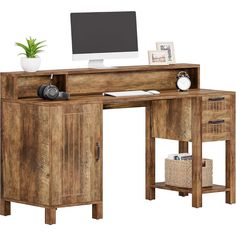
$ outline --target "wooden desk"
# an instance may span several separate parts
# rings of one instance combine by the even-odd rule
[[[38,206],[45,208],[45,223],[50,224],[56,223],[56,208],[61,207],[88,204],[92,204],[92,216],[96,219],[102,218],[102,206],[103,202],[102,193],[102,110],[107,109],[133,107],[146,107],[146,199],[155,199],[155,188],[159,188],[178,191],[182,197],[192,192],[192,207],[202,207],[202,194],[213,192],[226,192],[226,203],[235,203],[235,92],[204,90],[200,89],[200,65],[186,64],[177,64],[167,66],[145,66],[123,67],[112,69],[89,69],[41,71],[35,73],[13,72],[1,74],[1,94],[2,140],[0,208],[0,215],[10,215],[10,202],[16,202]],[[155,138],[163,138],[179,140],[179,152],[188,152],[188,142],[192,142],[192,189],[187,189],[168,186],[163,183],[156,183],[155,176]],[[226,186],[215,185],[207,188],[202,188],[202,141],[226,140]],[[50,74],[54,74],[54,82],[60,89],[70,93],[72,98],[68,101],[47,101],[37,98],[36,91],[39,85],[48,83]],[[156,89],[161,91],[160,95],[113,98],[101,96],[104,91],[140,90]],[[176,76],[182,69],[190,75],[192,84],[189,92],[177,92],[176,87]]]

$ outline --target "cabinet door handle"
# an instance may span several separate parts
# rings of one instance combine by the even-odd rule
[[[96,146],[96,160],[98,161],[100,158],[100,145],[97,141]]]
[[[207,100],[212,101],[221,101],[225,99],[224,97],[213,97],[215,98],[210,98]]]
[[[211,120],[207,123],[212,124],[221,124],[225,122],[225,120]]]

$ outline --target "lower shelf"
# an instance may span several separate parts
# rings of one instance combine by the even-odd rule
[[[171,186],[165,184],[165,182],[159,182],[154,185],[151,187],[156,188],[169,190],[176,191],[186,193],[192,193],[192,189],[190,188],[186,188]],[[229,189],[222,185],[214,185],[210,187],[203,187],[202,189],[202,193],[207,193],[224,192],[229,191]]]

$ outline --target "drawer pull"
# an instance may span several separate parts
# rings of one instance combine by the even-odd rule
[[[221,124],[225,122],[225,120],[211,120],[207,123],[212,124]]]
[[[213,97],[215,98],[210,98],[207,100],[212,101],[221,101],[225,99],[224,97]]]

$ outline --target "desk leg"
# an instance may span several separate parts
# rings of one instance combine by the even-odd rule
[[[192,98],[192,129],[192,159],[192,206],[198,208],[198,207],[202,207],[202,146],[201,127],[201,123],[202,119],[201,116],[202,111],[201,104],[201,98]]]
[[[179,153],[188,153],[188,142],[183,141],[179,141]],[[179,192],[179,196],[186,197],[184,196],[188,196],[188,193],[184,192]]]
[[[151,121],[151,104],[147,107],[146,108],[146,198],[147,200],[151,200],[155,199],[155,187],[154,189],[155,181],[155,138],[152,137],[151,126],[152,126]]]
[[[0,215],[6,216],[11,214],[11,203],[8,201],[6,201],[0,198]]]
[[[227,191],[226,194],[226,203],[233,204],[231,203],[235,203],[235,96],[232,97],[231,109],[231,113],[230,111],[231,117],[230,116],[231,123],[230,125],[231,129],[230,140],[227,140],[226,143],[226,187],[230,189],[230,191]]]
[[[227,140],[226,143],[226,187],[231,189],[230,190],[226,192],[226,203],[233,204],[231,203],[235,203],[235,153],[234,155],[235,144],[231,140]]]
[[[103,203],[99,203],[97,204],[93,204],[92,207],[92,218],[97,219],[102,219],[103,217]]]
[[[56,208],[45,208],[45,224],[50,224],[48,225],[56,224]]]

